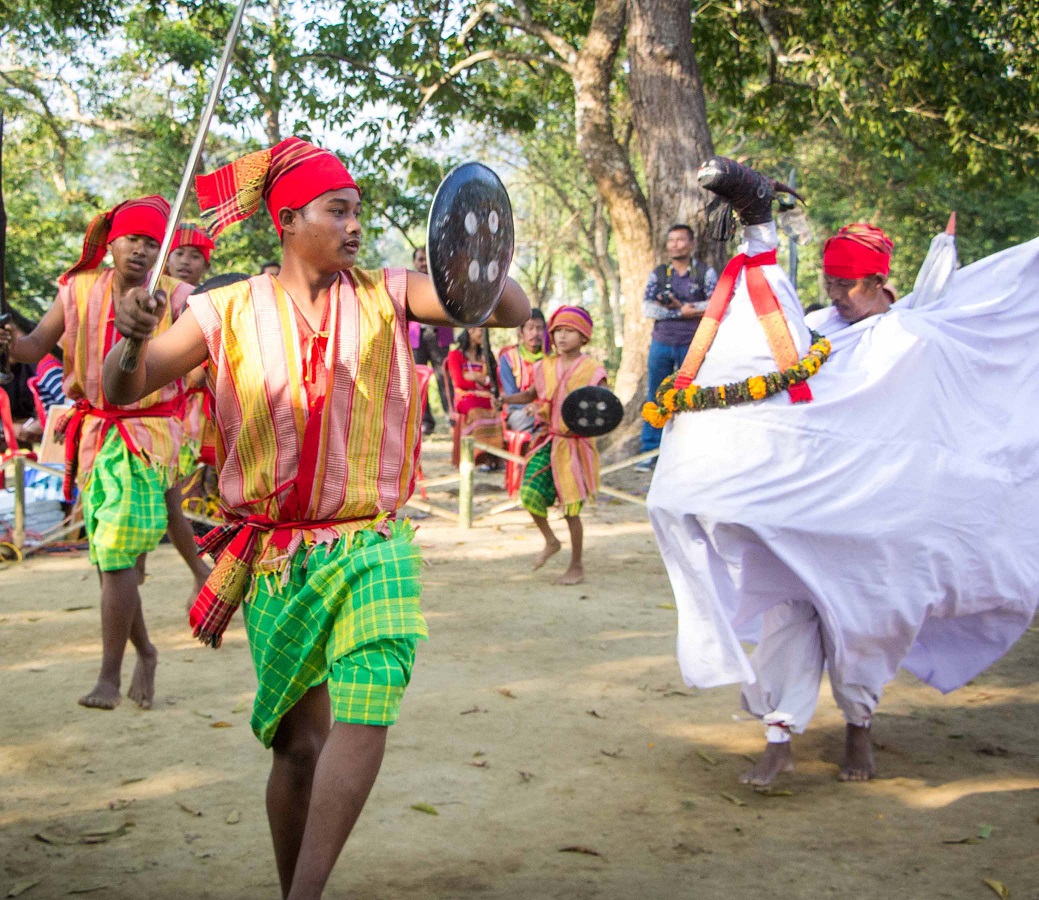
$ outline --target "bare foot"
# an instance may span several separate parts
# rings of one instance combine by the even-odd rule
[[[577,565],[571,564],[567,571],[556,579],[555,583],[559,585],[574,585],[584,582],[584,570],[582,565],[578,564]]]
[[[121,698],[119,685],[99,680],[91,692],[78,699],[78,704],[87,708],[107,710],[112,710],[119,705]]]
[[[143,654],[139,652],[128,693],[128,697],[132,700],[142,709],[150,709],[153,703],[155,678],[157,663],[157,652],[153,646]]]
[[[767,743],[765,752],[758,761],[751,769],[739,776],[739,783],[757,786],[767,786],[780,774],[792,772],[794,768],[790,741],[781,743]]]
[[[542,551],[536,557],[532,566],[532,570],[537,570],[544,566],[547,561],[554,555],[560,551],[561,545],[558,540],[548,541],[546,539],[546,544]]]
[[[844,782],[853,781],[868,781],[876,776],[876,768],[873,755],[870,726],[858,726],[847,724],[846,732],[845,757],[841,764],[837,780]]]

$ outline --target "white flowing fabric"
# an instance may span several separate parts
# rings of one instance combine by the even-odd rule
[[[933,304],[914,309],[911,294],[886,313],[849,326],[831,309],[816,313],[816,328],[831,339],[834,353],[810,383],[814,402],[793,405],[785,394],[745,406],[676,415],[665,430],[647,505],[675,595],[679,621],[678,660],[687,685],[705,687],[756,680],[740,640],[758,640],[764,610],[791,600],[813,605],[834,648],[834,665],[845,683],[862,685],[878,696],[900,666],[944,692],[961,686],[1003,655],[1031,623],[1039,596],[1039,416],[1035,397],[1039,380],[1039,238],[958,270],[948,290]],[[719,385],[776,368],[745,316],[750,304],[742,278],[696,383]],[[795,292],[780,268],[763,268],[782,303],[800,352],[809,340]],[[749,249],[758,253],[775,235],[757,231]],[[738,362],[733,349],[741,340],[752,365]]]

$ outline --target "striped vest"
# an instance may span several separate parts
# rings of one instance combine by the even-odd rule
[[[214,412],[218,433],[216,452],[221,500],[234,516],[262,515],[276,521],[369,519],[383,513],[393,514],[411,495],[419,446],[419,407],[406,321],[406,269],[343,272],[330,291],[329,333],[325,355],[327,388],[320,417],[308,409],[304,384],[304,360],[291,299],[272,276],[263,275],[195,297],[189,301],[207,342],[215,397]],[[312,418],[318,430],[312,461],[302,459],[304,435]]]
[[[57,290],[64,311],[65,343],[63,390],[67,398],[74,401],[85,400],[93,407],[103,409],[114,408],[105,400],[101,383],[102,365],[107,354],[119,337],[113,325],[114,309],[112,291],[114,269],[105,268],[79,272]],[[182,424],[177,418],[130,418],[122,420],[123,427],[136,446],[131,448],[154,466],[167,468],[173,479],[182,438]],[[168,330],[184,309],[193,287],[166,276],[161,276],[157,288],[165,292],[168,300],[163,317],[156,329],[156,335]],[[89,414],[84,421],[80,439],[79,470],[81,477],[88,473],[98,450],[104,423],[97,417]],[[146,409],[157,404],[175,400],[182,394],[182,385],[179,379],[124,409]]]

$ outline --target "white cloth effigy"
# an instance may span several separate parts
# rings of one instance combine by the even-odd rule
[[[678,658],[685,683],[703,688],[755,679],[741,640],[757,640],[764,610],[790,600],[812,603],[834,644],[841,679],[879,693],[901,666],[943,692],[960,687],[1002,656],[1033,621],[1039,595],[1039,426],[1035,398],[1039,377],[1039,238],[956,271],[950,289],[934,304],[914,309],[911,294],[886,313],[849,326],[831,308],[816,314],[815,327],[833,343],[832,357],[809,382],[815,401],[792,405],[786,394],[734,408],[677,414],[666,427],[647,503],[678,608]],[[723,384],[776,369],[764,342],[745,319],[751,303],[741,279],[696,382],[701,385]],[[809,340],[795,292],[778,265],[763,269],[782,304],[800,352]],[[751,236],[750,253],[775,245],[775,233],[762,226]]]

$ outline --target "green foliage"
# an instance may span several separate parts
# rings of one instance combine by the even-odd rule
[[[68,49],[81,38],[102,36],[117,24],[121,16],[123,3],[101,0],[86,3],[81,0],[0,0],[0,37],[13,41],[26,50],[38,52],[48,49]]]
[[[840,0],[792,5],[778,2],[703,7],[694,21],[694,39],[716,121],[733,134],[766,137],[779,152],[789,152],[802,137],[822,128],[862,155],[913,164],[916,170],[955,176],[963,186],[979,186],[1005,174],[1033,173],[1039,168],[1039,82],[1034,40],[1039,27],[1039,6],[1009,0],[961,2],[926,0],[879,4]]]
[[[1034,45],[1039,9],[1034,3],[919,0],[877,5],[848,0],[704,5],[695,12],[694,38],[717,146],[783,177],[796,165],[817,233],[824,236],[851,219],[867,219],[885,227],[897,240],[895,268],[899,284],[907,287],[931,237],[954,207],[959,212],[961,254],[968,260],[1032,236],[1039,198],[1027,180],[1039,161],[1039,81]],[[589,223],[597,200],[575,150],[573,78],[559,68],[568,46],[579,50],[596,7],[595,0],[534,0],[526,5],[532,22],[564,43],[554,45],[507,24],[523,15],[509,0],[490,7],[473,1],[258,0],[250,4],[204,158],[204,170],[293,133],[342,151],[362,186],[368,219],[364,262],[377,263],[382,231],[393,228],[412,245],[421,243],[426,211],[437,183],[453,163],[476,153],[468,123],[498,138],[517,168],[517,210],[539,208],[546,233],[533,235],[557,256],[551,269],[577,293],[591,262],[570,236],[575,222]],[[0,99],[10,116],[6,188],[11,223],[9,278],[14,302],[29,306],[49,301],[54,278],[75,258],[88,217],[129,195],[156,192],[173,197],[236,5],[225,0],[130,0],[83,5],[75,0],[0,0],[0,54],[18,64],[0,72]],[[224,232],[214,257],[214,270],[256,271],[263,259],[281,255],[267,216],[259,215]],[[615,133],[626,135],[627,91],[623,53],[614,74]],[[811,285],[818,245],[803,250],[803,285]]]
[[[10,122],[5,125],[4,158],[4,197],[8,223],[6,267],[8,298],[12,306],[30,318],[36,320],[54,299],[56,278],[79,257],[84,232],[96,210],[98,198],[86,188],[71,191],[62,189],[63,185],[40,178],[40,170],[57,169],[56,162],[59,152],[49,131],[43,128],[26,131],[14,128]],[[79,171],[74,167],[63,170],[69,179],[78,179]]]

